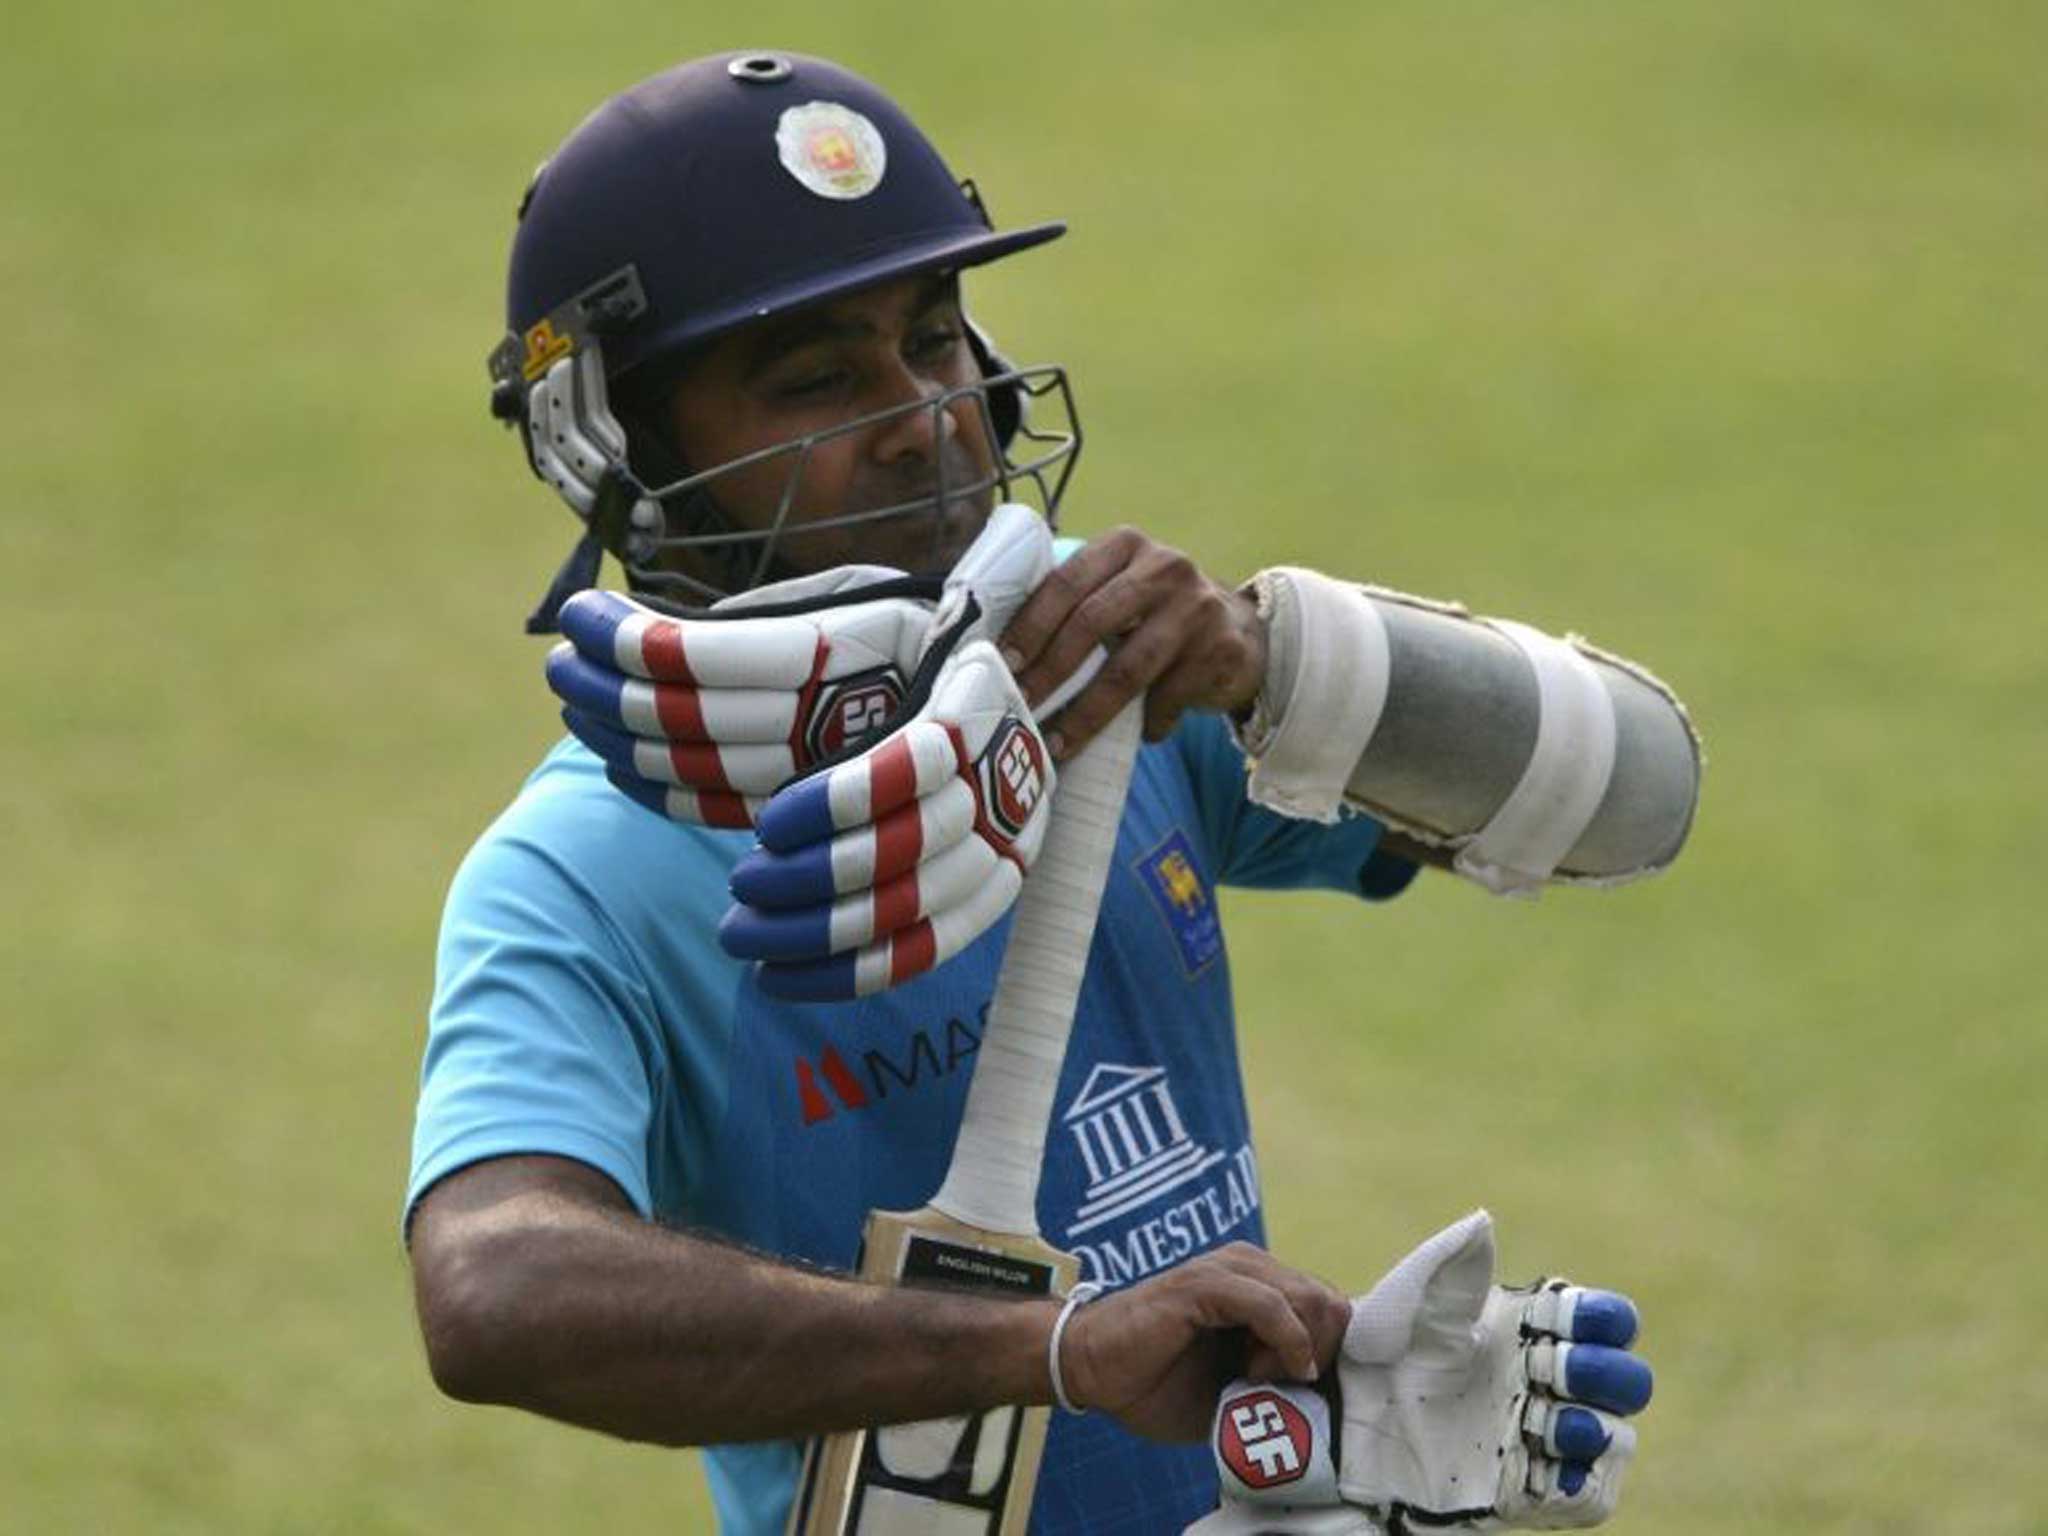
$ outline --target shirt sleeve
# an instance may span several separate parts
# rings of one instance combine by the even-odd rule
[[[587,888],[541,845],[495,828],[470,852],[454,881],[444,910],[406,1203],[407,1224],[416,1202],[436,1181],[477,1160],[511,1154],[553,1154],[586,1163],[609,1175],[644,1216],[651,1210],[647,1136],[654,1097],[654,1004],[629,954]]]
[[[1323,888],[1374,900],[1386,900],[1402,892],[1417,874],[1418,865],[1379,849],[1384,827],[1369,815],[1346,811],[1334,825],[1288,817],[1251,802],[1245,795],[1246,761],[1220,716],[1191,712],[1173,736],[1193,783],[1208,844],[1217,859],[1218,880],[1231,886],[1270,889]]]

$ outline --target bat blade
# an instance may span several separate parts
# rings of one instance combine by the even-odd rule
[[[1037,1234],[1036,1197],[1045,1137],[1139,737],[1141,706],[1134,700],[1060,775],[1045,844],[1022,890],[945,1181],[928,1206],[916,1212],[870,1212],[864,1231],[859,1275],[890,1284],[963,1286],[1015,1295],[1063,1295],[1076,1279],[1079,1263]],[[913,1425],[872,1426],[811,1443],[788,1528],[796,1536],[1024,1536],[1046,1434],[1049,1409],[1019,1405]]]
[[[930,1532],[938,1536],[1023,1536],[1049,1421],[1046,1407],[1005,1407],[916,1424],[871,1427],[811,1444],[790,1529],[805,1533]],[[1071,1288],[1079,1261],[1034,1235],[987,1232],[928,1207],[914,1212],[872,1212],[866,1223],[859,1274],[876,1282],[975,1289],[1016,1296],[1051,1296]]]

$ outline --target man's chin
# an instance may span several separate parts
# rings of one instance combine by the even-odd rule
[[[939,523],[929,519],[910,519],[907,526],[889,529],[886,536],[864,542],[858,559],[894,566],[916,575],[942,575],[949,572],[986,526],[992,507],[968,505],[950,509]]]
[[[865,523],[807,531],[801,523],[784,531],[776,547],[779,560],[798,571],[807,573],[849,564],[885,565],[916,575],[944,575],[978,537],[993,510],[995,498],[991,491],[972,498],[951,498],[943,515],[928,507]]]
[[[975,540],[986,523],[986,516],[979,516],[964,528],[947,530],[928,550],[924,560],[904,567],[919,575],[943,575],[951,571]]]

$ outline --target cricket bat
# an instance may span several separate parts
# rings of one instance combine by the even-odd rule
[[[1044,845],[1019,894],[1014,922],[975,1062],[956,1142],[941,1188],[921,1211],[869,1213],[857,1270],[863,1278],[896,1283],[935,1282],[1026,1295],[1062,1295],[1076,1279],[1078,1261],[1045,1241],[1036,1230],[1036,1198],[1047,1130],[1139,737],[1142,703],[1134,700],[1060,772]],[[1024,1536],[1047,1429],[1048,1409],[1005,1406],[983,1413],[908,1425],[872,1426],[811,1442],[787,1531],[798,1536]]]

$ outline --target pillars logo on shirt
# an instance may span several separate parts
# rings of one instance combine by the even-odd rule
[[[1224,944],[1214,899],[1201,874],[1199,864],[1187,834],[1177,827],[1166,839],[1137,861],[1136,871],[1175,940],[1185,972],[1192,977],[1217,958]]]
[[[1114,1283],[1141,1279],[1225,1238],[1255,1213],[1260,1203],[1256,1164],[1248,1143],[1231,1152],[1206,1147],[1192,1137],[1179,1114],[1164,1068],[1099,1064],[1060,1118],[1078,1148],[1088,1182],[1064,1236],[1083,1263],[1086,1278]],[[1113,1233],[1105,1229],[1148,1210],[1150,1214]]]

